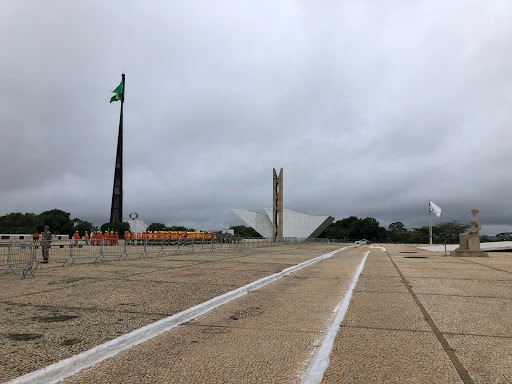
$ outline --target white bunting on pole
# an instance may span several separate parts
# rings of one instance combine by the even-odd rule
[[[434,213],[437,217],[440,217],[441,212],[441,208],[435,204],[431,201],[429,201],[429,203],[430,211]]]

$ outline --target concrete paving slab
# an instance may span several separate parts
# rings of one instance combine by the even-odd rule
[[[385,292],[354,292],[350,306],[343,323],[344,326],[352,326],[374,328],[398,329],[405,330],[431,331],[423,316],[410,295],[408,294]]]
[[[309,270],[300,270],[292,274],[295,278],[300,278],[305,276],[312,278],[334,279],[343,276],[352,276],[353,270],[357,267],[361,260],[361,256],[359,254],[355,259],[353,255],[344,258],[344,264],[346,267],[342,271],[337,267],[337,263],[339,263],[339,260],[332,258],[334,259],[325,260],[320,267],[320,265],[314,265],[307,269]]]
[[[388,267],[380,267],[374,266],[370,264],[369,266],[364,268],[362,274],[361,272],[361,277],[399,277],[399,275],[395,268],[391,265]]]
[[[508,280],[483,280],[477,279],[474,280],[456,277],[452,279],[448,278],[438,279],[440,278],[408,278],[409,282],[416,294],[430,294],[452,296],[485,297],[502,298],[512,299],[512,282]]]
[[[93,308],[107,310],[116,310],[123,306],[130,305],[134,306],[133,311],[147,313],[164,313],[170,315],[186,309],[232,290],[229,285],[212,285],[196,283],[175,283],[132,281],[116,281],[114,288],[111,281],[100,281],[81,286],[79,292],[72,287],[50,292],[45,292],[13,298],[10,301],[21,304],[53,306],[56,302],[61,306],[73,308]]]
[[[500,280],[507,281],[512,285],[512,274],[500,271],[492,270],[487,267],[473,268],[458,268],[454,269],[450,268],[408,268],[400,267],[401,272],[408,278],[421,277],[429,278],[462,279],[489,280]]]
[[[330,364],[325,373],[322,383],[328,384],[333,383],[361,384],[374,383],[397,383],[462,384],[462,381],[435,336],[429,332],[418,332],[387,330],[354,328],[343,326],[340,330],[330,357]],[[349,308],[349,313],[353,309]]]
[[[168,383],[298,383],[304,362],[299,356],[308,356],[311,347],[321,335],[313,333],[298,332],[294,333],[261,329],[256,330],[216,327],[200,327],[184,326],[123,353],[114,359],[107,360],[94,367],[62,381],[61,384],[107,383],[115,384],[136,383],[146,384]]]
[[[512,383],[512,337],[502,338],[480,336],[468,335],[446,335],[447,340],[456,351],[463,364],[467,367],[468,371],[476,383],[486,384],[491,383]]]
[[[468,297],[418,294],[418,297],[432,317],[434,321],[442,332],[458,333],[463,334],[473,334],[491,336],[512,336],[512,301],[511,299]]]
[[[152,273],[151,276],[143,275],[139,275],[127,277],[126,280],[136,281],[137,280],[143,281],[164,282],[176,283],[185,282],[196,281],[203,284],[226,285],[233,287],[239,287],[269,275],[268,271],[248,270],[250,271],[239,270],[233,273],[233,270],[225,269],[219,269],[199,268],[193,266],[178,269],[168,270]]]
[[[122,307],[118,311],[68,309],[61,307],[41,307],[0,304],[0,382],[14,378],[23,373],[28,373],[76,354],[153,322],[163,317],[155,314],[130,313],[131,306]],[[33,339],[23,340],[19,335],[32,335]]]
[[[357,292],[377,292],[381,293],[388,292],[395,293],[408,294],[408,290],[403,283],[400,277],[379,276],[378,278],[372,277],[360,277],[358,282],[354,291]]]
[[[295,292],[298,294],[310,296],[327,295],[333,295],[339,297],[340,292],[344,292],[347,287],[351,276],[348,271],[340,272],[338,276],[335,277],[323,278],[315,276],[315,271],[312,271],[312,276],[299,275],[293,274],[286,276],[279,281],[279,285],[275,284],[265,287],[267,291],[273,291],[278,293],[282,290],[290,291],[289,288],[295,288]]]
[[[512,260],[512,253],[507,255],[509,257],[503,257],[503,255],[496,255],[499,253],[495,252],[490,254],[490,258],[483,258],[476,260],[468,260],[468,262],[471,262],[476,265],[486,266],[494,268],[512,273],[512,266],[509,260]]]
[[[487,267],[479,264],[472,263],[450,262],[449,259],[444,262],[440,262],[436,260],[428,259],[406,259],[402,260],[398,258],[393,258],[394,262],[399,266],[401,270],[406,271],[410,269],[429,269],[458,270],[464,270],[471,269],[478,270],[487,269]]]
[[[107,382],[111,383],[140,382],[239,383],[266,382],[270,383],[299,382],[302,373],[335,313],[335,307],[342,301],[343,290],[339,291],[339,279],[321,279],[304,277],[298,280],[311,280],[306,285],[288,283],[294,279],[286,277],[224,305],[186,324],[122,353],[68,379],[63,383]],[[337,258],[337,270],[341,273],[353,265],[345,259]],[[332,271],[332,263],[323,264],[324,260],[314,264]],[[348,286],[350,277],[342,277]],[[140,361],[136,366],[133,361]]]
[[[301,262],[293,263],[294,262],[285,263],[246,262],[234,261],[229,262],[225,261],[220,261],[204,264],[198,264],[196,267],[199,269],[216,269],[236,271],[248,271],[252,270],[266,272],[269,274],[277,273],[287,268],[300,263]]]

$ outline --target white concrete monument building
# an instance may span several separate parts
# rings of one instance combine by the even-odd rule
[[[313,216],[298,212],[289,209],[285,209],[283,203],[283,169],[281,168],[278,175],[275,169],[273,169],[273,208],[265,208],[266,215],[261,213],[245,209],[230,209],[232,211],[262,236],[266,238],[288,238],[309,239],[318,237],[335,219],[330,216]]]
[[[313,216],[288,209],[283,208],[283,237],[304,238],[317,238],[335,219],[330,216]],[[273,224],[271,219],[273,216],[273,208],[265,208],[266,215],[261,213],[245,209],[230,209],[239,217],[262,236],[268,238],[273,237]]]
[[[148,227],[148,225],[142,220],[127,220],[126,222],[130,224],[130,231],[136,233],[145,231]]]

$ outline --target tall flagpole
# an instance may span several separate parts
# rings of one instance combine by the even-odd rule
[[[119,127],[116,158],[114,178],[112,198],[110,220],[110,224],[114,221],[122,221],[123,214],[122,209],[123,211],[123,109],[125,94],[125,75],[123,72],[122,77],[122,90],[121,105]]]
[[[430,245],[432,245],[432,222],[431,213],[432,211],[430,205],[430,200],[429,203],[429,237]]]

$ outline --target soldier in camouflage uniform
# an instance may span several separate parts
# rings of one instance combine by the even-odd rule
[[[42,234],[42,239],[41,244],[43,257],[43,261],[40,263],[48,263],[50,245],[52,240],[52,235],[50,231],[48,226],[44,226],[44,231]]]

